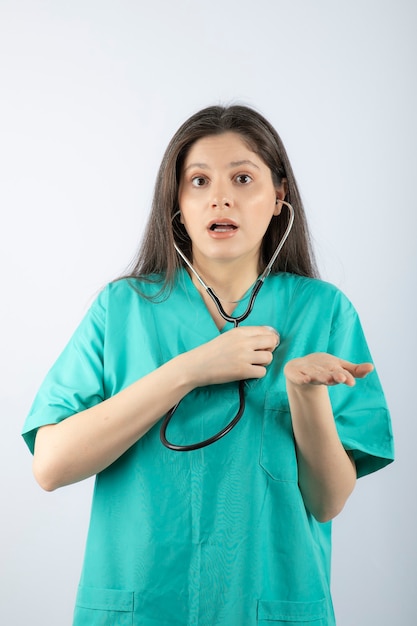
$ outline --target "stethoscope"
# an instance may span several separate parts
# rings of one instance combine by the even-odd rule
[[[292,228],[294,220],[294,210],[290,203],[280,200],[280,202],[288,207],[289,211],[289,218],[287,227],[270,261],[262,273],[255,282],[250,295],[247,307],[243,314],[237,317],[233,317],[225,312],[219,298],[212,289],[206,284],[180,249],[174,241],[175,250],[211,298],[216,306],[219,313],[226,322],[231,322],[235,328],[249,316],[253,308],[257,296],[265,280],[271,272],[273,265],[288,237]],[[240,380],[238,389],[239,395],[239,407],[237,413],[229,423],[221,430],[212,436],[202,441],[186,445],[180,445],[169,442],[166,437],[167,428],[181,401],[169,410],[163,420],[160,430],[160,438],[162,443],[168,448],[175,451],[190,451],[199,449],[214,443],[219,440],[231,431],[237,424],[240,420],[244,412],[245,408],[244,380]],[[178,212],[173,217],[173,219],[180,213]]]

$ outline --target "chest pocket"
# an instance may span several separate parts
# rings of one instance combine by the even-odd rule
[[[271,478],[277,481],[298,481],[298,470],[296,452],[290,412],[286,392],[266,392],[263,417],[260,457],[260,465]]]

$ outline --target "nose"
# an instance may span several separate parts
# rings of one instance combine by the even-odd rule
[[[226,189],[224,185],[217,185],[213,190],[212,196],[210,204],[212,209],[227,209],[233,207],[233,199],[230,190]]]
[[[227,198],[223,197],[219,202],[217,199],[213,199],[211,203],[211,207],[215,209],[219,208],[222,209],[226,209],[231,207],[232,205],[231,201]]]

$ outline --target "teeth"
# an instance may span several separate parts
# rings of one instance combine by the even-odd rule
[[[231,224],[227,224],[219,223],[221,224],[214,223],[210,228],[210,230],[214,231],[215,230],[219,232],[227,232],[227,231],[236,229],[236,226],[235,226]]]

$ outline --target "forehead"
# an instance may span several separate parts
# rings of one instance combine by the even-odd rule
[[[218,161],[227,164],[231,162],[239,161],[249,157],[258,164],[265,164],[261,158],[250,146],[245,138],[237,132],[227,132],[217,135],[209,135],[201,138],[194,142],[189,149],[184,161],[184,169],[193,163],[204,163],[209,164],[210,161]]]

